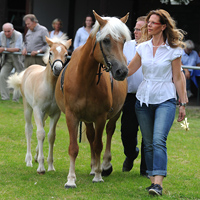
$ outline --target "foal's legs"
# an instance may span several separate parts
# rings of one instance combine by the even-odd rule
[[[25,99],[24,97],[23,100],[24,110],[25,122],[26,120],[25,127],[25,132],[27,143],[27,151],[25,160],[26,164],[26,166],[28,166],[32,167],[32,162],[31,145],[31,139],[33,130],[32,121],[31,123],[32,117],[32,111],[33,111],[32,109]]]
[[[35,162],[38,162],[39,149],[39,145],[37,143],[36,152],[36,153],[34,157]],[[47,113],[43,119],[43,127],[45,127],[45,122],[48,117]]]
[[[47,160],[48,164],[48,171],[55,171],[55,169],[53,165],[53,148],[55,140],[56,134],[56,126],[58,121],[60,117],[60,113],[62,112],[58,111],[60,112],[54,113],[55,114],[51,117],[50,115],[50,127],[48,135],[49,148],[49,152]]]
[[[86,130],[87,138],[90,144],[91,156],[91,170],[90,175],[95,175],[95,168],[94,170],[95,166],[95,155],[93,145],[95,135],[95,131],[93,125],[93,123],[85,123],[86,125]]]
[[[44,163],[43,146],[43,142],[45,138],[45,131],[43,125],[44,112],[43,114],[40,109],[40,108],[35,107],[33,110],[34,110],[34,117],[37,128],[37,136],[39,151],[38,158],[37,160],[39,164],[37,171],[37,172],[42,174],[45,173]]]
[[[102,170],[102,176],[108,176],[112,173],[113,167],[112,169],[112,164],[110,162],[112,158],[111,153],[111,143],[112,137],[114,133],[116,126],[116,121],[117,121],[119,117],[121,112],[118,113],[118,114],[109,120],[106,126],[107,139],[106,143],[106,147],[105,152],[103,157]]]

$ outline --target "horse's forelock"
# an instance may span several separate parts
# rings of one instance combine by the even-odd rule
[[[131,35],[130,31],[126,25],[122,21],[115,17],[104,17],[102,18],[108,21],[105,26],[101,30],[99,36],[98,34],[97,40],[100,41],[104,39],[109,33],[110,35],[114,40],[118,41],[123,37],[121,36],[125,37],[126,41],[132,40],[131,39]],[[92,35],[95,35],[98,31],[100,26],[98,22],[99,21],[96,21],[92,31]]]
[[[68,36],[65,34],[64,34],[60,37],[55,36],[50,40],[54,43],[60,43],[64,45],[64,47],[67,40],[68,40]]]

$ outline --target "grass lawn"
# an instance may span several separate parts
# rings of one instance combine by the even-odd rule
[[[120,119],[117,123],[117,127],[112,142],[112,155],[113,173],[108,177],[104,177],[104,183],[92,183],[93,177],[89,175],[90,171],[90,151],[88,142],[83,142],[79,144],[79,154],[76,161],[76,166],[77,188],[73,189],[65,189],[63,185],[67,182],[67,178],[69,167],[69,162],[68,149],[69,139],[64,114],[62,114],[57,126],[57,132],[54,150],[54,162],[55,172],[46,172],[45,175],[40,175],[36,172],[38,164],[33,161],[33,167],[26,167],[25,159],[26,149],[26,140],[24,130],[25,122],[23,112],[23,106],[21,98],[19,103],[8,101],[4,101],[0,100],[0,190],[0,199],[17,199],[21,200],[26,199],[32,200],[43,199],[80,199],[95,200],[142,199],[153,199],[158,197],[149,196],[145,188],[150,185],[149,179],[139,176],[140,154],[135,161],[132,171],[127,173],[122,173],[122,164],[125,158],[122,145],[120,131]],[[158,199],[200,199],[200,107],[192,108],[188,106],[186,110],[190,129],[189,131],[185,131],[178,122],[175,121],[168,137],[167,145],[168,149],[168,175],[164,181],[164,185],[163,196]],[[32,140],[32,155],[34,158],[37,141],[36,136],[36,128],[33,120],[34,130]],[[46,137],[44,144],[45,167],[47,171],[48,142]],[[141,134],[138,135],[138,146],[140,149]],[[47,134],[48,132],[49,118],[45,128]],[[105,132],[103,139],[105,145]]]

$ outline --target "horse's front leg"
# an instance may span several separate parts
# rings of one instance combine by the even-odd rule
[[[44,162],[43,145],[43,144],[45,137],[45,131],[43,125],[44,112],[43,114],[40,109],[36,108],[32,109],[34,110],[34,117],[37,128],[37,132],[35,133],[37,133],[38,147],[39,151],[37,160],[39,164],[37,171],[39,174],[43,174],[45,173]]]
[[[104,128],[106,121],[106,115],[101,115],[95,123],[95,138],[93,143],[94,147],[95,157],[95,177],[93,178],[93,182],[103,182],[103,180],[101,174],[101,164],[100,160],[101,154],[103,148],[102,137]]]
[[[60,113],[61,113],[60,111],[56,113],[52,116],[49,117],[51,117],[50,120],[50,127],[48,135],[49,149],[48,160],[47,158],[48,166],[48,171],[55,171],[55,169],[53,165],[53,148],[55,140],[56,134],[56,126],[58,121],[60,117]]]
[[[31,139],[33,130],[32,121],[31,123],[32,117],[32,108],[29,106],[28,105],[25,99],[23,99],[24,107],[24,114],[26,123],[25,124],[25,132],[27,143],[27,151],[25,159],[26,165],[27,166],[32,167],[32,162],[31,145]]]
[[[114,133],[116,126],[116,121],[117,121],[119,117],[121,112],[118,113],[118,114],[109,120],[106,126],[106,130],[107,136],[105,152],[103,157],[102,170],[102,176],[108,176],[112,173],[113,169],[111,162],[112,157],[111,154],[111,143],[112,137]]]
[[[95,175],[95,154],[93,144],[95,135],[95,131],[94,128],[93,123],[85,123],[86,125],[86,130],[87,138],[90,144],[91,156],[91,170],[90,175]]]
[[[70,142],[68,151],[70,158],[70,166],[68,175],[67,180],[68,180],[66,184],[65,182],[65,188],[75,188],[76,186],[76,182],[75,184],[76,179],[75,170],[75,164],[76,158],[78,154],[79,150],[79,147],[77,142],[78,128],[79,121],[78,120],[73,114],[66,111],[66,118],[69,134],[70,138]]]

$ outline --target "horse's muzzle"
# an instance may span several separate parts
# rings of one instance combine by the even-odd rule
[[[61,71],[62,71],[63,67],[63,66],[62,62],[58,61],[56,61],[53,66],[53,70],[52,68],[54,76],[59,76]]]
[[[126,67],[120,67],[122,68],[118,68],[114,73],[112,71],[113,77],[114,79],[118,81],[122,81],[127,77],[128,73],[128,68]]]

